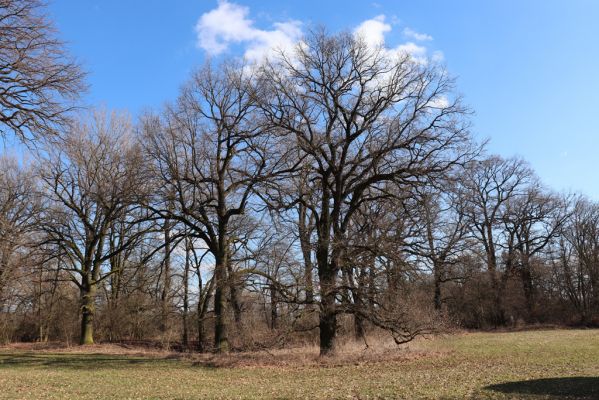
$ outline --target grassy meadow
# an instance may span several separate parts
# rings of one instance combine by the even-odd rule
[[[116,346],[41,350],[25,346],[0,347],[0,399],[297,399],[599,399],[599,330],[548,330],[507,333],[468,333],[415,341],[403,348],[350,346],[333,359],[320,360],[317,356],[317,348],[312,348],[222,356],[164,353],[121,348]]]

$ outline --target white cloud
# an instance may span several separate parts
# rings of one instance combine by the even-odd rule
[[[397,53],[401,55],[405,54],[409,54],[413,59],[423,61],[426,59],[427,51],[426,47],[418,45],[412,42],[407,42],[409,43],[402,44],[391,50],[393,52]]]
[[[431,58],[432,61],[438,63],[438,62],[442,62],[444,59],[444,54],[442,51],[436,50],[438,51],[434,51]]]
[[[433,37],[427,34],[419,33],[408,27],[407,27],[403,29],[403,34],[407,37],[414,40],[419,41],[429,41],[433,40]]]
[[[407,54],[416,62],[421,63],[428,63],[427,48],[412,42],[403,43],[393,48],[385,48],[385,37],[387,33],[391,32],[392,28],[391,24],[387,23],[385,15],[380,15],[362,22],[354,31],[355,35],[363,39],[368,46],[375,47],[382,47],[389,57],[401,57]],[[435,61],[439,61],[438,57],[443,54],[434,52]]]
[[[253,22],[247,18],[249,12],[249,8],[225,1],[219,1],[218,7],[202,15],[198,21],[195,28],[198,38],[198,46],[202,48],[211,54],[219,54],[225,51],[231,42],[238,42],[252,40],[255,35],[254,29],[252,27]]]
[[[273,23],[275,29],[270,31],[257,30],[255,40],[251,40],[245,53],[245,59],[252,61],[260,61],[267,57],[275,51],[291,52],[301,38],[302,34],[301,25],[299,21]]]
[[[273,30],[263,30],[254,26],[254,21],[248,18],[250,8],[224,0],[220,0],[216,8],[201,15],[195,27],[197,35],[197,45],[212,55],[218,55],[228,50],[230,45],[243,43],[247,47],[244,56],[248,61],[258,62],[276,50],[289,51],[300,39],[302,34],[300,21],[291,20],[291,21],[273,23]]]
[[[259,62],[278,50],[289,52],[300,42],[302,35],[302,23],[297,20],[273,23],[271,29],[261,29],[255,26],[254,21],[249,16],[251,11],[248,7],[225,0],[219,0],[217,7],[201,15],[195,27],[197,35],[197,46],[213,56],[226,52],[233,45],[242,45],[244,49],[244,58],[251,63]],[[391,48],[385,46],[385,38],[392,30],[392,25],[396,24],[394,17],[389,23],[386,16],[382,14],[373,18],[365,20],[354,29],[354,34],[362,38],[368,46],[384,48],[390,58],[409,54],[415,62],[426,63],[429,59],[426,47],[414,42],[432,40],[432,36],[416,32],[409,28],[403,29],[403,34],[413,40],[407,42]],[[443,54],[437,51],[432,54],[431,60],[436,62],[443,60]]]
[[[384,14],[362,22],[353,32],[362,39],[369,46],[373,47],[382,46],[385,40],[384,37],[386,33],[391,31],[391,25],[386,23]]]

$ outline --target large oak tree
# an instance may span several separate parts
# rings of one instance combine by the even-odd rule
[[[295,200],[311,211],[314,217],[315,236],[313,246],[319,281],[320,331],[320,352],[324,355],[334,352],[337,323],[339,286],[338,275],[342,269],[344,246],[349,225],[356,211],[364,204],[391,195],[387,189],[392,184],[401,187],[418,185],[471,156],[467,126],[464,117],[467,111],[453,93],[453,81],[436,65],[415,60],[408,54],[392,52],[381,47],[371,48],[360,38],[350,34],[330,35],[321,30],[312,33],[290,54],[284,54],[263,68],[263,80],[270,88],[269,95],[261,97],[263,110],[273,126],[289,135],[288,141],[298,149],[312,189],[309,196],[296,196]]]

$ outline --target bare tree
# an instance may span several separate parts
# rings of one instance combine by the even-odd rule
[[[434,288],[433,302],[435,309],[440,310],[442,306],[442,284],[448,281],[465,278],[459,274],[454,273],[454,266],[460,262],[461,255],[465,253],[469,244],[466,239],[469,233],[466,212],[466,202],[464,190],[460,182],[459,175],[463,169],[459,169],[435,186],[429,185],[424,188],[419,188],[415,194],[417,201],[415,208],[412,212],[414,223],[419,227],[417,235],[408,247],[408,251],[423,260],[432,272]]]
[[[107,239],[108,251],[112,255],[108,261],[106,266],[109,277],[101,282],[99,286],[102,290],[106,303],[102,313],[104,317],[103,327],[107,333],[107,339],[113,340],[128,336],[140,336],[135,327],[138,321],[143,318],[140,311],[144,310],[146,304],[150,302],[150,294],[154,286],[153,283],[158,279],[159,251],[164,245],[161,236],[158,232],[145,234],[150,226],[146,224],[131,224],[131,214],[124,213],[112,223]],[[141,240],[132,245],[125,245],[122,251],[116,251],[133,236],[139,236]],[[147,334],[153,334],[150,326],[146,326]]]
[[[68,120],[68,114],[74,107],[74,102],[85,88],[83,81],[84,75],[78,64],[68,56],[61,41],[57,39],[55,29],[44,13],[44,2],[36,0],[0,0],[0,136],[4,136],[8,133],[13,133],[21,139],[40,137],[55,136],[59,127],[64,127]]]
[[[568,219],[559,240],[553,246],[552,259],[554,278],[560,292],[568,301],[577,313],[581,323],[586,324],[591,324],[594,317],[599,317],[599,205],[581,197],[575,201],[572,215]]]
[[[148,146],[147,151],[155,161],[156,175],[160,177],[163,196],[175,205],[171,210],[166,205],[153,207],[163,217],[185,224],[189,234],[202,240],[214,259],[214,278],[215,349],[221,353],[229,350],[227,300],[234,278],[231,274],[232,247],[243,216],[251,205],[252,196],[259,186],[273,175],[278,168],[285,165],[285,157],[278,155],[278,146],[272,142],[277,138],[270,134],[260,122],[255,105],[255,89],[253,79],[241,65],[223,64],[217,70],[208,65],[193,75],[191,80],[184,88],[175,106],[167,108],[162,118],[148,117],[144,123]]]
[[[508,203],[524,195],[533,176],[531,170],[525,162],[519,159],[504,159],[495,155],[471,164],[465,175],[464,184],[468,192],[466,197],[467,205],[466,210],[473,234],[482,248],[482,257],[486,265],[493,294],[493,314],[492,318],[495,325],[501,325],[505,323],[505,311],[503,307],[503,283],[501,277],[500,251],[505,247],[507,237],[503,225],[503,219],[506,213]]]
[[[40,162],[40,174],[46,187],[46,195],[49,203],[43,224],[47,237],[46,242],[56,244],[70,264],[65,268],[71,275],[71,279],[80,290],[81,312],[81,344],[92,344],[96,294],[100,283],[116,272],[107,265],[114,256],[137,244],[149,229],[125,229],[129,234],[116,241],[109,242],[111,230],[117,222],[132,227],[145,223],[148,219],[147,211],[141,207],[143,196],[148,193],[147,181],[143,174],[142,153],[132,134],[130,123],[126,117],[115,115],[109,117],[97,112],[91,122],[83,121],[72,125],[61,140],[61,145],[48,149],[48,156]]]
[[[289,136],[289,142],[298,148],[308,168],[307,180],[312,186],[313,194],[295,199],[313,212],[316,235],[313,245],[319,281],[320,331],[320,347],[322,356],[334,352],[337,320],[338,275],[342,268],[343,250],[349,223],[361,205],[387,196],[386,185],[414,185],[466,159],[469,154],[467,125],[463,118],[466,111],[457,97],[451,98],[452,82],[442,70],[434,66],[416,62],[409,55],[391,56],[382,48],[370,48],[360,39],[350,34],[330,35],[318,30],[308,36],[293,54],[284,55],[264,68],[264,80],[271,88],[270,96],[262,96],[262,106],[271,123]]]
[[[33,242],[35,238],[36,224],[41,208],[41,204],[36,196],[36,181],[32,171],[28,168],[20,167],[15,159],[0,156],[0,313],[4,308],[4,301],[3,292],[15,276],[16,269],[32,251]]]
[[[159,114],[144,115],[137,131],[125,115],[97,113],[90,118],[71,118],[84,83],[81,68],[68,54],[44,11],[44,0],[0,0],[0,138],[14,136],[37,147],[37,169],[19,166],[16,160],[0,158],[0,340],[72,339],[79,328],[81,345],[95,340],[181,338],[186,347],[197,332],[199,352],[211,347],[220,353],[250,345],[261,349],[318,334],[321,357],[334,354],[340,321],[353,323],[353,338],[367,343],[369,331],[387,330],[398,345],[432,331],[446,315],[470,328],[513,321],[597,324],[599,316],[599,204],[583,197],[573,200],[546,190],[523,159],[480,155],[481,148],[470,139],[468,113],[443,66],[398,51],[374,46],[352,33],[330,34],[323,30],[311,31],[293,50],[256,65],[228,62],[206,65],[193,74],[176,99]]]
[[[548,192],[537,182],[532,182],[523,195],[507,201],[506,209],[502,219],[507,238],[505,245],[506,263],[503,281],[512,275],[518,275],[521,279],[527,313],[526,317],[528,321],[533,321],[535,292],[534,280],[535,280],[533,265],[534,261],[561,232],[563,227],[569,216],[568,201]]]

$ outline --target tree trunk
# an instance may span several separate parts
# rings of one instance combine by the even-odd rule
[[[277,309],[278,305],[277,294],[275,286],[271,284],[270,287],[270,297],[271,303],[270,307],[271,315],[271,329],[273,330],[277,329],[278,325],[278,311]]]
[[[434,306],[435,310],[440,311],[442,307],[441,294],[441,278],[442,280],[441,268],[436,262],[434,265]]]
[[[320,338],[320,355],[325,356],[332,355],[335,351],[335,343],[337,323],[337,316],[335,302],[335,297],[336,275],[333,269],[330,265],[323,265],[319,267],[319,275],[321,291],[321,305],[319,318]]]
[[[236,281],[233,270],[231,262],[227,262],[227,267],[229,287],[230,302],[233,310],[234,320],[238,328],[241,321],[242,315],[241,304],[239,300],[237,279]]]
[[[354,307],[354,333],[355,339],[360,340],[365,339],[365,323],[363,315],[368,312],[366,304],[364,300],[364,295],[367,290],[368,270],[368,266],[372,257],[366,257],[368,258],[364,262],[367,264],[360,267],[360,272],[358,276],[357,287],[352,291]]]
[[[42,312],[43,285],[43,279],[44,281],[43,272],[43,268],[39,268],[39,278],[36,296],[37,300],[36,299],[37,306],[38,332],[38,342],[44,342],[44,336],[45,332],[44,327],[44,314],[46,314]]]
[[[161,320],[160,329],[163,334],[167,332],[168,328],[169,306],[169,299],[171,284],[171,249],[170,222],[167,218],[164,225],[165,254],[163,262],[163,289],[161,295]]]
[[[305,296],[306,304],[310,305],[314,302],[313,281],[312,275],[313,273],[313,267],[310,242],[309,222],[306,221],[307,215],[306,207],[300,204],[298,211],[299,224],[298,225],[300,245],[304,262],[304,274]]]
[[[359,294],[354,297],[354,306],[356,310],[354,312],[354,336],[356,340],[361,340],[365,338],[365,330],[363,314],[364,310],[364,303],[361,295]]]
[[[198,342],[197,350],[200,352],[204,352],[204,328],[205,302],[209,301],[207,297],[204,298],[204,302],[202,301],[203,295],[204,290],[199,266],[198,267],[198,293],[197,316]]]
[[[90,345],[94,344],[93,333],[93,325],[95,310],[95,304],[96,284],[84,281],[80,290],[81,312],[81,322],[80,345]]]
[[[199,317],[197,323],[198,334],[198,338],[197,351],[201,353],[204,352],[204,322],[203,317]]]
[[[219,257],[217,257],[214,275],[215,284],[214,303],[215,324],[214,329],[214,347],[216,352],[221,353],[225,353],[229,351],[227,316],[227,297],[226,292],[228,287],[227,276],[227,258],[224,254]]]
[[[305,298],[306,304],[311,305],[314,303],[313,281],[312,277],[313,269],[311,261],[307,261],[309,262],[305,262],[304,280],[305,288]]]
[[[507,323],[506,310],[504,304],[504,299],[509,279],[511,278],[513,272],[509,266],[506,266],[506,271],[504,271],[500,278],[494,291],[494,300],[495,306],[494,315],[495,313],[494,320],[495,326],[505,326]]]
[[[334,292],[330,290],[326,290],[326,292],[322,294],[321,309],[319,321],[320,335],[320,355],[325,356],[332,355],[335,351],[335,344],[337,317],[335,307],[335,299]]]
[[[186,238],[185,257],[185,262],[183,278],[183,317],[182,315],[183,323],[183,330],[182,337],[183,345],[188,349],[189,343],[188,324],[189,302],[189,281],[190,259],[191,253],[190,242],[189,238]]]
[[[523,265],[521,272],[521,277],[523,286],[523,290],[525,298],[527,314],[527,322],[533,322],[534,304],[534,289],[532,279],[532,275],[530,269],[528,265]]]
[[[495,249],[495,244],[493,240],[493,228],[491,223],[486,223],[486,233],[487,237],[485,245],[487,260],[487,269],[490,277],[494,308],[492,311],[492,321],[495,327],[505,324],[505,313],[503,309],[503,291],[502,287],[507,274],[507,267],[506,271],[502,277],[501,282],[498,276],[497,265],[497,259]]]
[[[374,260],[369,268],[368,275],[368,290],[367,288],[368,293],[367,298],[368,296],[368,306],[372,309],[374,309],[376,305],[377,286],[376,285],[376,270],[374,264]]]

